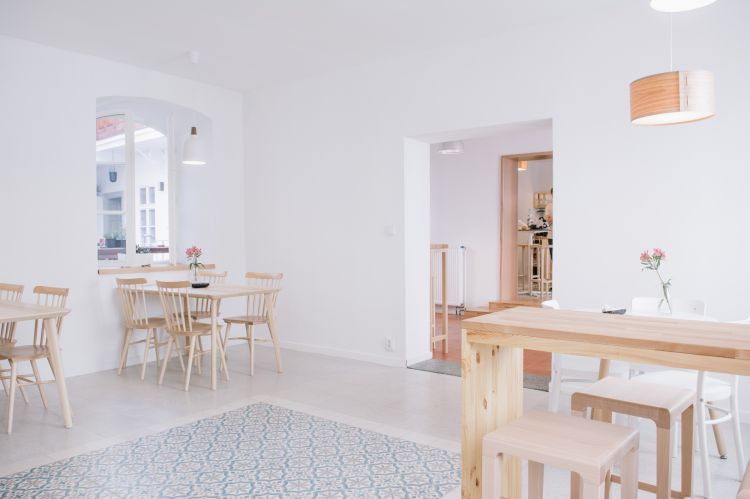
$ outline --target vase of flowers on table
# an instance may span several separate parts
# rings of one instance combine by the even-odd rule
[[[205,266],[197,260],[202,256],[202,250],[196,246],[192,246],[187,248],[185,252],[187,259],[188,257],[189,267],[190,270],[193,274],[193,282],[198,283],[197,270]]]
[[[659,309],[662,310],[662,305],[666,305],[669,314],[672,315],[672,310],[669,291],[671,286],[671,278],[665,280],[662,276],[659,269],[661,264],[666,258],[666,254],[661,248],[654,248],[651,253],[647,250],[642,252],[640,256],[640,262],[642,266],[642,270],[651,270],[655,272],[659,280],[662,294],[662,298],[659,304]]]

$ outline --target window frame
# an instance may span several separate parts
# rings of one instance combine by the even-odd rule
[[[149,203],[149,188],[156,190],[156,186],[143,186],[146,190],[146,205],[140,205],[140,188],[135,185],[135,120],[134,113],[126,109],[118,110],[109,109],[102,113],[97,112],[96,119],[105,118],[111,116],[123,116],[125,124],[125,154],[124,171],[126,178],[125,187],[122,198],[124,209],[116,212],[109,210],[96,211],[96,217],[108,214],[122,214],[125,218],[126,231],[125,260],[97,260],[97,268],[106,268],[141,265],[137,262],[136,252],[137,228],[141,208],[146,210],[147,222],[150,215],[149,210],[154,210],[154,204]],[[159,262],[155,265],[174,265],[176,261],[175,243],[176,239],[176,200],[175,189],[177,182],[176,156],[174,152],[175,137],[173,119],[171,115],[167,118],[167,131],[151,126],[146,120],[138,122],[155,129],[164,135],[166,139],[166,165],[167,171],[166,180],[168,188],[167,216],[169,228],[169,249],[167,262]]]

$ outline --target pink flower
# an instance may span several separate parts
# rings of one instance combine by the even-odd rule
[[[665,259],[666,259],[666,254],[662,249],[658,248],[654,248],[653,253],[654,258]]]
[[[640,256],[640,260],[641,262],[645,262],[649,260],[650,258],[648,251],[643,251]]]
[[[192,246],[192,247],[186,249],[185,253],[188,258],[197,258],[201,256],[202,254],[202,250],[196,246]]]

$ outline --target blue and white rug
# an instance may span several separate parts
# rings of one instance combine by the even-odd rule
[[[257,403],[162,432],[0,478],[0,498],[92,498],[231,497],[315,499],[359,498],[364,499],[440,498],[460,485],[460,455],[266,403]]]

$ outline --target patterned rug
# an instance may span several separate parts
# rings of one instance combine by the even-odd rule
[[[24,498],[103,497],[151,498],[162,497],[231,497],[315,499],[359,498],[364,499],[440,498],[460,485],[460,455],[288,409],[264,403],[257,403],[162,432],[0,478],[0,497]]]
[[[428,360],[407,366],[408,368],[418,370],[450,375],[460,377],[461,375],[461,365],[457,362],[451,362],[439,359],[430,359]],[[548,392],[549,390],[550,376],[537,375],[528,373],[524,373],[524,388]]]

